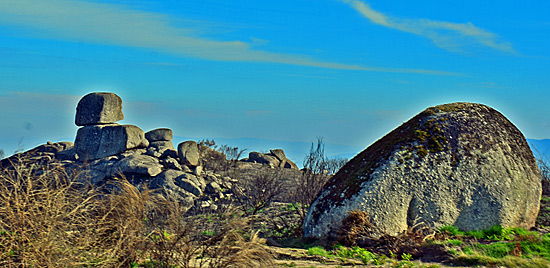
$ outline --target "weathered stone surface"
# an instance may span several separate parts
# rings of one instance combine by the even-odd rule
[[[289,159],[287,158],[285,161],[281,162],[280,167],[286,168],[289,169],[299,170],[298,166],[293,162]]]
[[[196,166],[193,170],[193,174],[196,176],[201,176],[203,173],[203,166]]]
[[[198,166],[199,164],[199,160],[200,156],[199,152],[198,145],[195,141],[187,141],[180,143],[178,146],[178,155],[180,159],[180,163],[184,165],[188,165],[194,167]]]
[[[264,164],[268,165],[272,167],[278,167],[280,163],[280,160],[279,160],[274,156],[257,152],[249,152],[249,157],[247,161],[250,162]]]
[[[161,141],[172,141],[173,137],[173,133],[171,129],[165,128],[158,128],[160,129],[156,129],[146,132],[145,135],[146,139],[150,141],[150,142]]]
[[[181,193],[182,190],[191,193],[195,196],[199,196],[202,195],[202,190],[199,184],[197,186],[196,177],[190,174],[181,171],[173,170],[166,170],[153,179],[150,184],[151,189],[155,189],[159,188],[163,189],[167,189],[170,191]]]
[[[171,169],[178,170],[182,171],[183,170],[181,165],[180,164],[176,159],[172,158],[168,157],[170,158],[161,159],[160,162],[164,167],[166,169]]]
[[[95,124],[99,124],[114,123],[125,118],[122,112],[122,101],[120,97],[113,93],[99,92],[101,93],[91,93],[83,97],[79,102],[76,109],[76,115],[75,122],[77,126],[83,126]]]
[[[213,181],[213,182],[208,183],[205,188],[205,193],[210,194],[215,194],[221,192],[221,186],[217,183]]]
[[[136,126],[130,125],[106,124],[104,125],[92,125],[83,127],[78,130],[74,145],[75,151],[78,155],[80,161],[100,159],[101,158],[121,153],[129,149],[135,148],[141,145],[144,139],[144,134],[142,130]]]
[[[287,158],[283,150],[281,149],[272,149],[271,151],[270,149],[270,154],[276,157],[279,161],[283,161],[287,159]]]
[[[151,147],[157,150],[162,153],[166,150],[171,150],[175,151],[175,148],[172,142],[173,141],[152,141],[149,143],[149,147]]]
[[[114,165],[113,170],[114,173],[132,173],[146,175],[153,177],[161,173],[163,166],[159,163],[158,159],[147,155],[142,155],[136,154],[125,158],[119,161]]]
[[[312,205],[304,222],[304,234],[308,237],[321,237],[328,236],[339,228],[348,211],[358,209],[367,212],[370,222],[384,233],[392,235],[404,231],[416,221],[421,221],[429,226],[437,228],[446,225],[452,225],[464,230],[486,229],[494,225],[529,228],[533,226],[538,213],[541,194],[540,175],[533,155],[525,139],[519,130],[499,112],[485,105],[468,103],[455,103],[428,108],[366,149],[349,162],[328,182]]]
[[[298,170],[298,166],[293,162],[287,158],[283,150],[281,149],[271,149],[269,154],[264,154],[257,152],[250,152],[248,158],[242,160],[240,161],[247,162],[265,164],[274,167],[287,168],[294,169]]]
[[[185,177],[185,173],[180,171],[172,170],[166,170],[148,182],[149,189],[160,190],[160,194],[162,194],[169,200],[178,202],[189,208],[193,205],[194,201],[197,197],[196,195],[191,193],[190,191],[186,190],[179,185],[191,185],[191,190],[197,192],[197,187],[188,181]],[[176,183],[179,179],[176,178],[181,177],[188,183],[181,183],[183,182]]]
[[[118,160],[116,157],[107,157],[99,160],[91,161],[83,170],[83,172],[79,173],[79,180],[88,182],[92,184],[98,184],[106,178],[108,178],[114,175],[113,167]]]

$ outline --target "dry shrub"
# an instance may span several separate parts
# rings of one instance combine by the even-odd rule
[[[323,139],[319,136],[316,144],[311,143],[310,152],[305,157],[303,163],[303,171],[301,175],[293,177],[293,186],[291,190],[290,199],[297,207],[296,213],[297,213],[303,222],[311,205],[319,195],[324,186],[332,176],[335,173],[348,161],[342,158],[330,159],[325,155]]]
[[[396,254],[399,256],[404,253],[410,254],[414,256],[418,254],[427,240],[432,238],[436,232],[427,227],[418,219],[413,222],[412,226],[409,226],[406,231],[394,236],[384,234],[375,226],[370,222],[367,212],[358,210],[354,210],[347,213],[350,214],[344,219],[341,227],[337,233],[336,240],[343,245],[354,246],[359,246],[376,253],[387,255]]]
[[[207,169],[216,172],[226,172],[237,167],[238,161],[246,150],[247,149],[243,149],[226,145],[219,145],[213,140],[207,140],[202,140],[198,143],[201,156],[202,165]]]
[[[374,231],[374,227],[369,221],[367,213],[363,211],[356,209],[348,212],[349,215],[343,220],[341,228],[338,230],[337,239],[341,244],[352,246],[356,246],[359,238],[372,237]]]
[[[172,267],[176,265],[183,267],[266,267],[272,263],[272,257],[264,252],[263,243],[255,234],[245,237],[245,229],[231,222],[245,223],[242,219],[226,217],[212,234],[203,234],[204,218],[183,216],[185,210],[176,203],[167,201],[158,194],[150,192],[146,189],[141,191],[124,179],[115,180],[101,187],[95,187],[73,178],[79,177],[67,173],[60,164],[38,165],[19,159],[9,167],[0,169],[0,266],[7,267],[129,267],[139,264],[156,267]]]
[[[271,267],[275,266],[272,255],[264,248],[265,240],[260,238],[257,231],[252,232],[247,239],[240,233],[238,228],[234,228],[231,224],[224,228],[217,234],[204,242],[204,250],[202,251],[204,263],[213,268],[238,267],[244,268],[249,267]]]
[[[117,183],[119,190],[116,194],[106,194],[85,184],[77,182],[59,165],[37,165],[20,158],[8,168],[0,170],[0,243],[3,265],[24,267],[29,266],[68,267],[92,265],[116,267],[125,266],[134,261],[137,256],[136,249],[139,242],[140,216],[145,196],[136,191],[126,182]]]
[[[272,170],[262,167],[252,176],[246,175],[238,176],[237,181],[233,186],[231,190],[234,200],[240,209],[247,215],[253,215],[266,208],[278,197],[282,194],[283,188],[284,176],[282,170],[277,168]]]
[[[182,267],[186,268],[195,267],[268,267],[274,266],[273,257],[264,249],[265,241],[257,236],[257,232],[250,232],[247,220],[233,213],[223,214],[212,214],[187,217],[175,212],[179,209],[175,203],[169,203],[164,225],[160,225],[148,235],[150,244],[148,248],[150,263],[157,267]]]

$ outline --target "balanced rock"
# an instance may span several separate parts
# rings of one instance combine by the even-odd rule
[[[103,125],[93,125],[82,127],[78,130],[74,145],[75,151],[81,161],[88,160],[94,160],[121,153],[129,149],[135,148],[143,145],[144,140],[144,132],[139,127],[131,125],[105,124]]]
[[[160,129],[156,129],[146,132],[145,134],[145,138],[151,142],[160,141],[172,141],[173,137],[173,133],[171,129],[165,128],[158,128]]]
[[[103,124],[114,123],[125,118],[122,112],[122,101],[120,97],[113,93],[99,92],[101,93],[92,93],[88,94],[81,99],[77,105],[75,122],[77,126],[84,126],[96,124]]]
[[[329,180],[311,206],[304,222],[304,235],[308,237],[327,237],[337,231],[348,212],[357,209],[366,212],[371,223],[383,233],[392,235],[402,232],[415,223],[424,222],[427,226],[437,228],[446,225],[452,225],[465,231],[489,228],[494,225],[528,228],[533,227],[538,213],[541,194],[541,180],[536,161],[522,133],[500,113],[485,105],[469,103],[455,103],[428,108],[364,150],[349,162]]]
[[[199,161],[200,155],[198,147],[198,144],[194,141],[187,141],[180,143],[178,146],[178,155],[180,159],[181,164],[195,167],[199,165]]]

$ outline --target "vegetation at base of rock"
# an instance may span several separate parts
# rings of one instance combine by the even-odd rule
[[[0,169],[0,266],[79,267],[126,267],[138,265],[161,267],[226,267],[233,265],[252,267],[272,264],[272,256],[264,250],[265,240],[258,237],[258,233],[250,230],[244,219],[229,211],[216,214],[218,220],[211,234],[202,235],[206,228],[213,228],[202,223],[198,217],[185,216],[179,204],[151,194],[147,189],[139,190],[123,178],[103,187],[92,187],[74,180],[74,176],[55,166],[40,166],[21,159],[20,163],[13,163],[12,167]]]

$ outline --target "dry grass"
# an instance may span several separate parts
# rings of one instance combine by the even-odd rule
[[[134,267],[139,266],[156,267],[270,267],[273,258],[263,249],[263,241],[256,234],[247,232],[243,226],[235,223],[244,222],[238,218],[226,216],[212,233],[204,233],[201,229],[204,225],[199,217],[183,218],[183,209],[176,203],[170,202],[147,190],[140,191],[123,178],[98,188],[76,180],[74,174],[68,174],[58,165],[36,165],[24,160],[17,160],[11,167],[0,169],[0,266],[7,267]]]

